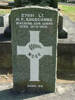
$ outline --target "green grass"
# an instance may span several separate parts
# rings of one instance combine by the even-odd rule
[[[13,0],[7,0],[10,1],[15,1]]]
[[[11,11],[11,9],[0,9],[0,15],[4,15],[10,13]]]
[[[59,9],[60,8],[62,13],[65,15],[69,16],[69,18],[73,21],[75,21],[75,6],[69,6],[63,5],[59,5]]]

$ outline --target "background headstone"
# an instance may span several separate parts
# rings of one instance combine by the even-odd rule
[[[57,8],[58,4],[58,0],[15,0],[15,6],[19,7],[29,5],[33,5],[46,6],[50,6],[56,8]]]
[[[63,27],[63,16],[59,11],[59,17],[58,30],[58,37],[64,39],[62,38],[67,38],[68,37],[68,33],[66,28]]]
[[[4,25],[5,23],[4,27],[5,25],[4,33],[4,37],[9,38],[11,38],[11,25],[10,18],[10,14],[6,14],[4,17]]]
[[[57,10],[54,9],[49,7],[47,8],[48,7],[30,6],[29,7],[19,8],[12,10],[11,15],[11,20],[12,38],[12,49],[13,67],[14,84],[14,88],[18,91],[23,90],[27,90],[27,91],[31,90],[31,92],[34,91],[41,91],[54,92],[55,90],[56,72],[56,60],[57,42],[57,14],[58,16]]]
[[[4,27],[4,17],[2,16],[0,16],[0,27]]]

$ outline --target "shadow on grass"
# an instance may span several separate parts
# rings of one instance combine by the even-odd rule
[[[22,100],[32,98],[33,99],[39,96],[42,96],[50,93],[18,93],[13,91],[13,89],[9,89],[7,90],[0,91],[0,100]]]

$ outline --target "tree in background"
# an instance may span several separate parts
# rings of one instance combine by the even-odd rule
[[[17,6],[21,6],[22,3],[22,6],[29,5],[35,5],[46,6],[50,6],[56,8],[57,8],[58,4],[58,0],[15,0],[16,7]]]

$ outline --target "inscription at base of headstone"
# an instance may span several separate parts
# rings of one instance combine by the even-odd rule
[[[15,89],[21,91],[19,90],[23,90],[30,91],[28,90],[35,91],[39,91],[54,92],[55,90],[56,72],[56,60],[57,42],[57,17],[58,15],[57,10],[54,9],[49,7],[48,8],[46,7],[32,6],[28,6],[26,7],[13,9],[11,13],[11,18],[12,40],[12,51],[13,69],[13,75],[14,87]]]

